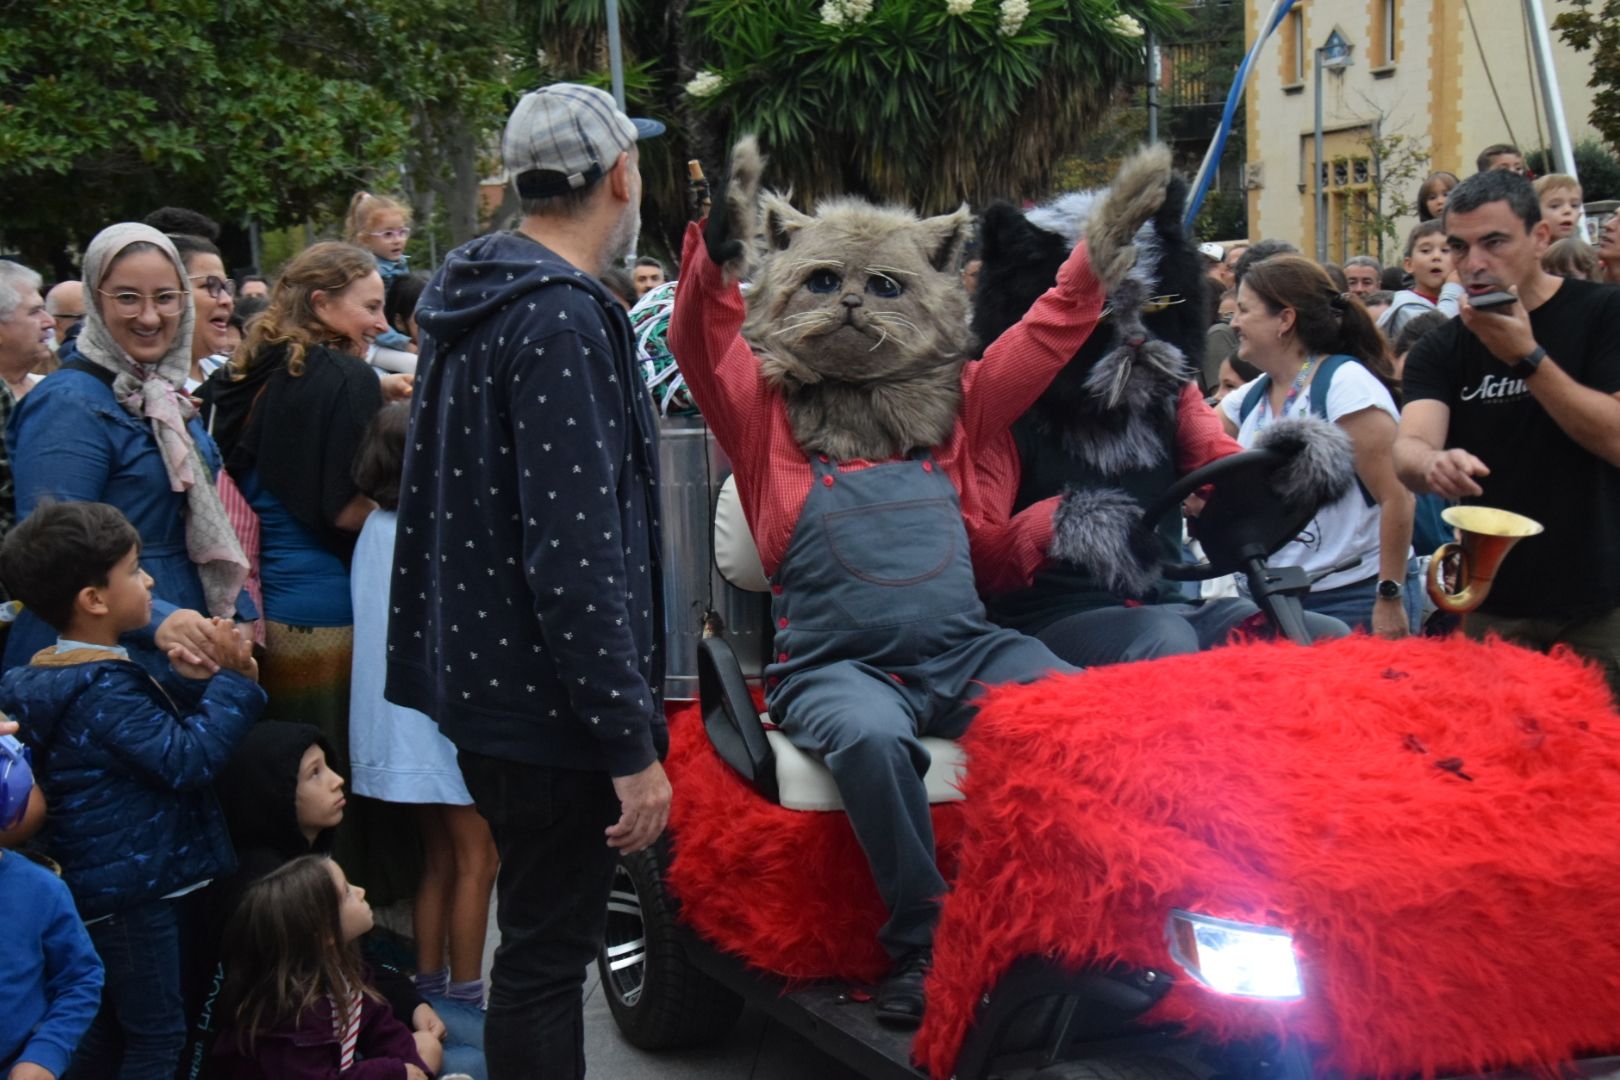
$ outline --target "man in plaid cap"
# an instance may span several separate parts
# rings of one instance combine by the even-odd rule
[[[603,91],[562,82],[524,95],[507,123],[502,150],[525,215],[518,231],[481,237],[452,252],[422,296],[416,315],[423,337],[401,492],[389,628],[387,698],[430,715],[455,744],[468,789],[494,835],[501,861],[497,884],[500,939],[492,975],[484,1042],[491,1079],[583,1077],[581,981],[601,941],[617,856],[650,846],[667,821],[671,792],[659,761],[668,749],[660,695],[663,666],[656,425],[624,310],[596,277],[621,265],[640,231],[637,140],[662,133],[662,124],[627,118]]]

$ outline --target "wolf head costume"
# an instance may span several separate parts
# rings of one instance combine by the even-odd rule
[[[1049,516],[1043,551],[1029,550],[998,583],[1009,590],[1028,585],[1051,559],[1060,565],[1039,584],[1041,613],[1050,615],[1063,588],[1104,589],[1126,597],[1148,597],[1157,584],[1159,567],[1179,543],[1179,523],[1166,520],[1157,539],[1141,527],[1141,506],[1155,489],[1161,490],[1178,476],[1240,449],[1224,433],[1190,381],[1203,360],[1206,326],[1201,258],[1181,223],[1187,186],[1177,177],[1169,183],[1165,201],[1132,239],[1139,258],[1109,292],[1107,316],[1015,427],[1018,481],[1002,487],[1018,492],[1007,512]],[[973,328],[981,341],[993,341],[1025,313],[1052,281],[1056,268],[1099,213],[1107,213],[1101,191],[1070,193],[1026,212],[1001,202],[986,209],[981,228],[981,267],[973,314]],[[1313,500],[1342,493],[1350,479],[1346,463],[1322,472],[1305,466],[1340,454],[1310,455],[1276,478],[1276,487],[1290,499]],[[1280,450],[1308,444],[1347,449],[1343,435],[1323,421],[1292,421],[1267,436]]]

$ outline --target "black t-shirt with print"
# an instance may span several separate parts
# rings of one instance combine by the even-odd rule
[[[1464,501],[1498,507],[1531,517],[1545,525],[1543,534],[1520,541],[1504,561],[1481,611],[1502,616],[1585,616],[1620,606],[1620,470],[1579,446],[1556,423],[1507,365],[1495,358],[1457,318],[1424,336],[1408,355],[1403,378],[1405,401],[1438,400],[1451,408],[1446,447],[1463,448],[1483,460],[1492,473],[1477,480],[1484,495]],[[1529,315],[1535,340],[1561,369],[1585,386],[1606,393],[1620,392],[1620,287],[1567,279],[1552,297]]]

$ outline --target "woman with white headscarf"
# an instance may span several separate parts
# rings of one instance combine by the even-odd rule
[[[174,246],[164,234],[142,224],[124,223],[105,228],[91,243],[82,266],[87,311],[83,331],[62,356],[63,366],[20,402],[5,433],[15,475],[17,518],[25,517],[41,499],[106,502],[121,510],[141,535],[143,566],[153,579],[153,624],[130,637],[131,657],[160,672],[168,668],[164,653],[177,644],[206,665],[220,634],[235,632],[209,617],[257,617],[241,590],[249,567],[213,484],[221,460],[183,388],[190,369],[195,316],[189,279]],[[54,631],[25,611],[10,633],[3,666],[22,664],[54,638]]]

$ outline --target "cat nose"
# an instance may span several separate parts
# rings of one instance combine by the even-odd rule
[[[854,292],[846,292],[841,299],[840,303],[849,308],[853,308],[861,306],[863,301],[860,295]]]

